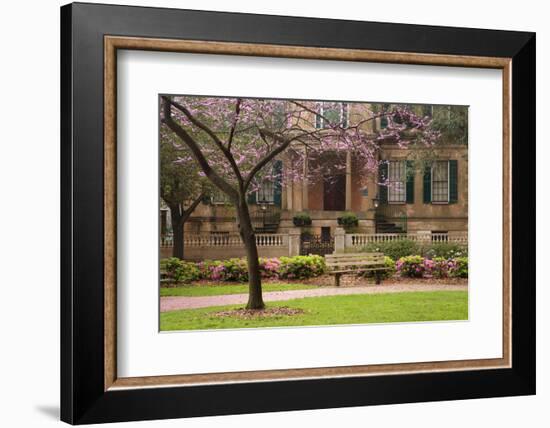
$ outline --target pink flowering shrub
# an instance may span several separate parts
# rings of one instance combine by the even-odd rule
[[[269,279],[303,279],[321,275],[325,270],[325,265],[324,258],[320,256],[297,256],[293,257],[269,258],[260,258],[259,260],[261,277]],[[227,281],[242,282],[248,281],[248,270],[246,259],[242,258],[231,258],[233,259],[218,261],[205,261],[197,263],[197,267],[200,274],[200,278],[206,280],[223,282]]]
[[[187,283],[200,279],[219,282],[248,282],[248,269],[246,259],[242,258],[234,258],[226,260],[208,260],[196,263],[186,262],[174,258],[161,261],[161,270],[162,276],[166,281],[176,283],[180,282]],[[390,277],[396,272],[402,277],[421,278],[468,278],[468,257],[446,258],[442,257],[426,258],[419,256],[411,256],[401,257],[396,263],[389,257],[385,255],[385,264],[390,270],[383,273],[383,278]],[[325,260],[322,256],[313,255],[309,256],[301,256],[274,258],[259,258],[261,278],[272,279],[305,279],[323,275],[326,270]],[[372,272],[361,272],[358,276],[373,277]]]
[[[216,281],[233,281],[244,282],[248,280],[248,270],[246,262],[246,259],[234,258],[222,261],[215,261],[207,260],[196,264],[199,270],[201,279]]]
[[[278,278],[279,274],[279,269],[281,265],[281,261],[277,258],[259,258],[260,268],[260,273],[263,278]]]
[[[425,260],[422,256],[407,256],[405,257],[401,257],[396,263],[396,269],[400,276],[418,278],[422,278],[426,269]],[[427,265],[430,266],[430,264]]]
[[[428,277],[439,278],[457,277],[462,278],[468,278],[468,258],[466,257],[451,258],[447,259],[443,257],[436,257],[431,260],[427,259],[424,260],[425,270],[424,276]]]
[[[197,263],[198,268],[200,273],[200,279],[212,279],[212,277],[216,277],[215,281],[216,280],[220,280],[222,273],[222,269],[219,268],[219,266],[222,266],[222,261],[205,260]]]
[[[222,277],[224,281],[229,281],[244,282],[248,281],[248,268],[246,259],[233,258],[228,260],[223,261]]]
[[[446,278],[449,276],[449,266],[452,261],[446,259],[442,257],[436,257],[432,259],[424,259],[424,277]]]
[[[396,264],[396,270],[400,276],[418,278],[444,278],[453,277],[468,278],[468,261],[467,257],[461,257],[454,259],[447,259],[443,257],[436,257],[432,259],[426,258],[419,256],[410,256],[400,258]]]

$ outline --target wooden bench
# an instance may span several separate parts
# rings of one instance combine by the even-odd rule
[[[326,266],[330,269],[329,273],[335,275],[335,286],[340,286],[340,276],[347,273],[356,273],[370,271],[374,271],[376,284],[380,284],[381,280],[381,272],[389,270],[385,265],[384,253],[356,253],[350,254],[342,253],[340,254],[329,254],[325,256]]]

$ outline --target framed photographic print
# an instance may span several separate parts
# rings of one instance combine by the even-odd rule
[[[531,33],[75,3],[61,8],[62,99],[62,293],[61,310],[62,420],[75,424],[535,394],[535,78],[535,35]]]

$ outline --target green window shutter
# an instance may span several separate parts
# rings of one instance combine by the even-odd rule
[[[414,204],[414,180],[415,176],[414,165],[412,161],[406,161],[406,204]]]
[[[209,194],[205,194],[207,195],[204,195],[201,202],[205,205],[210,205],[212,201],[211,195]]]
[[[276,160],[273,165],[273,175],[275,176],[274,187],[274,205],[280,207],[281,207],[282,195],[282,160]]]
[[[384,162],[379,165],[379,183],[386,182],[386,181],[388,177],[388,162]],[[380,202],[381,204],[385,204],[387,203],[388,195],[388,190],[386,185],[379,185],[379,196]]]
[[[449,203],[457,203],[458,199],[458,175],[457,160],[450,160],[449,163]]]
[[[426,165],[424,169],[423,182],[423,201],[426,205],[427,204],[431,203],[431,165]]]
[[[256,196],[257,192],[255,191],[248,193],[247,198],[247,203],[250,204],[256,204]]]

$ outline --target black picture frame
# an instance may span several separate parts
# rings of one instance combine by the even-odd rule
[[[305,18],[76,3],[61,7],[61,420],[77,424],[296,410],[535,394],[535,37],[535,33]],[[512,347],[512,368],[461,371],[282,381],[104,391],[104,245],[104,237],[103,64],[105,35],[359,49],[436,54],[503,57],[512,58]]]

